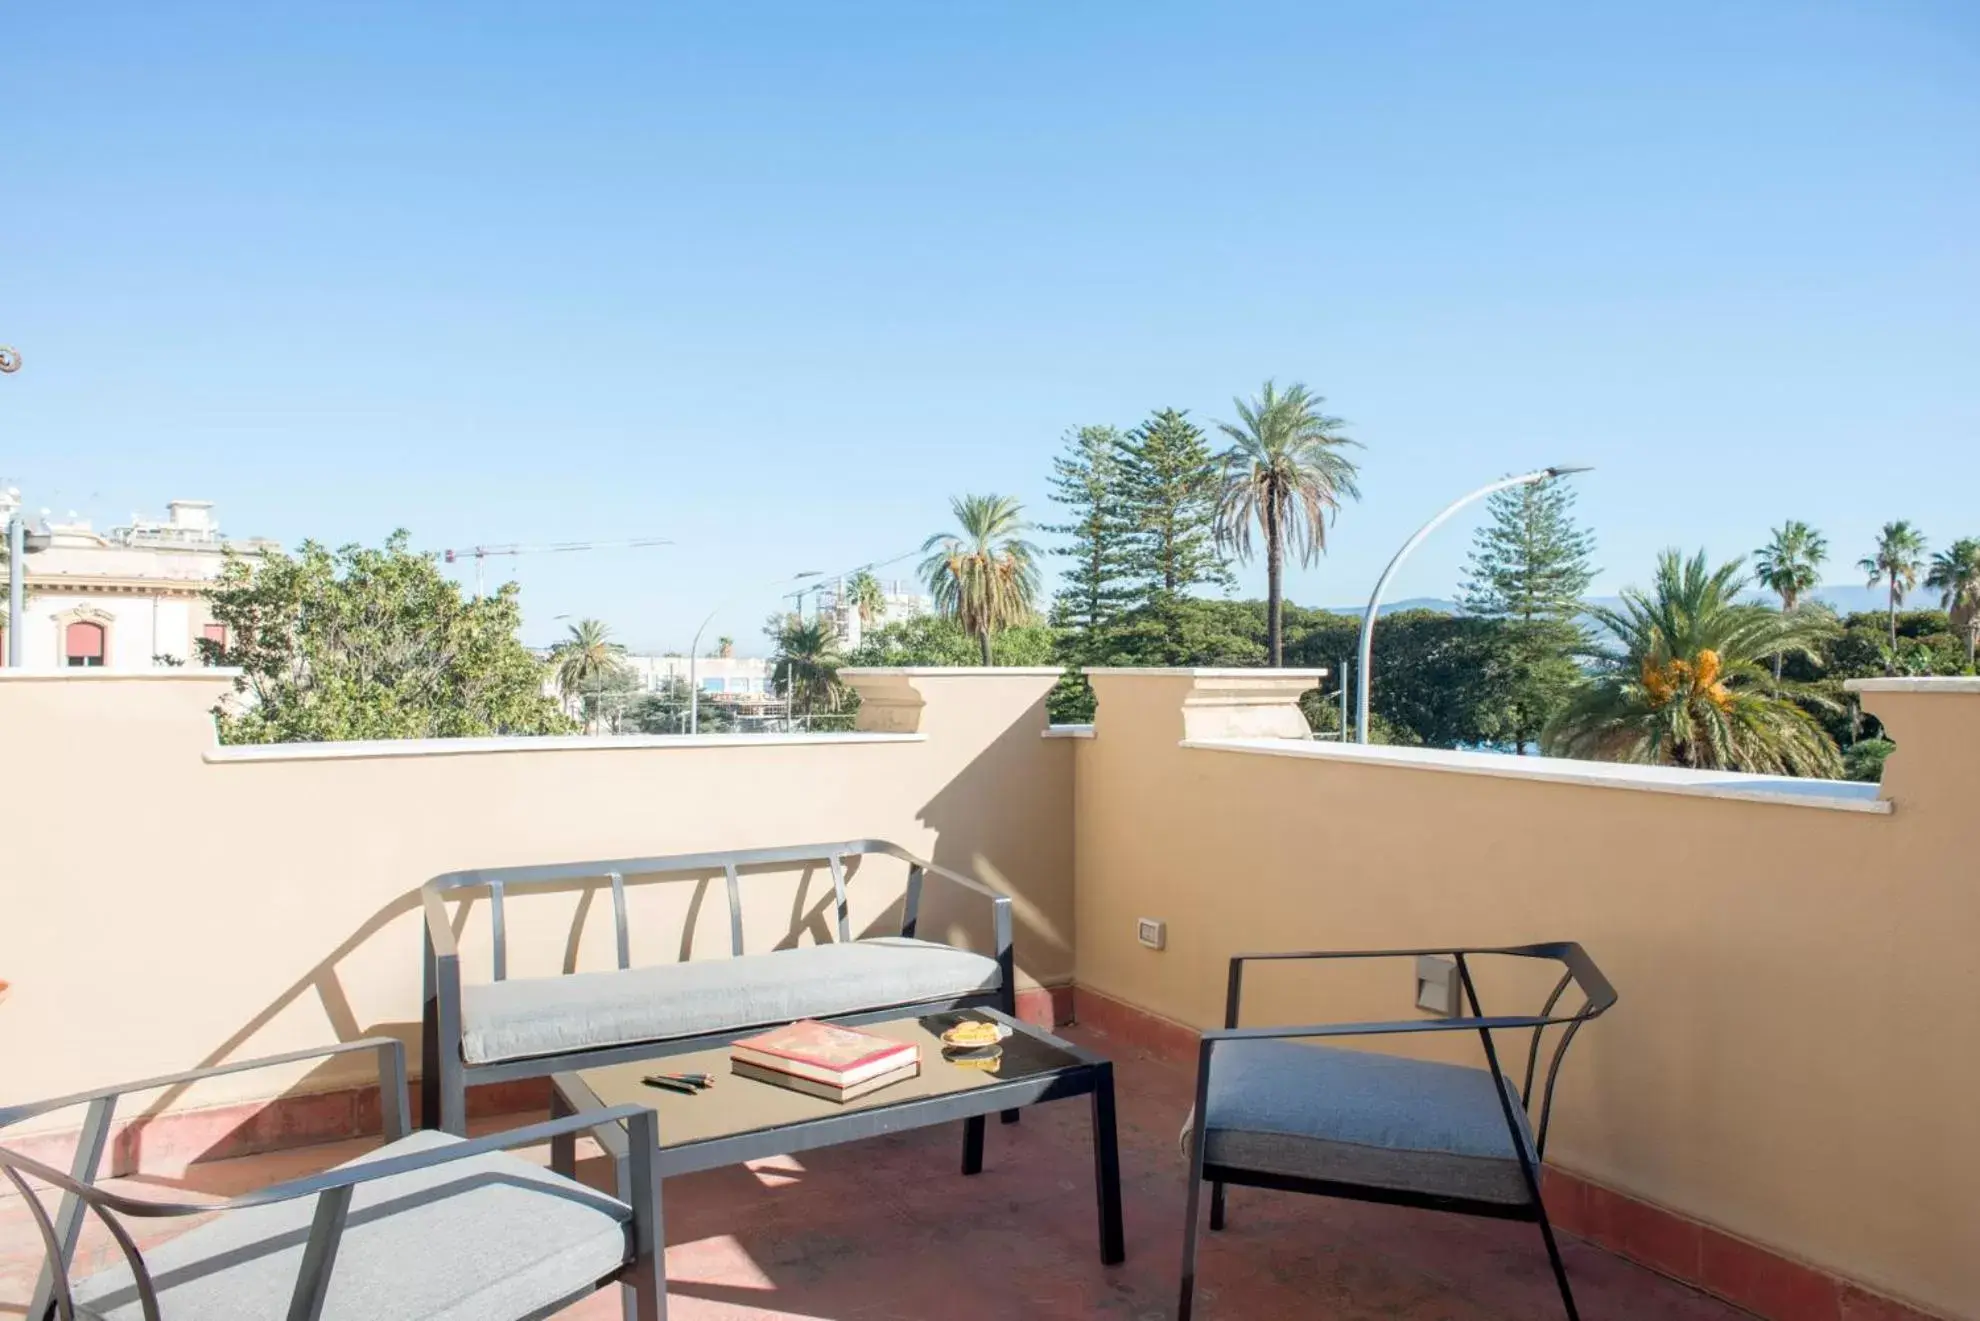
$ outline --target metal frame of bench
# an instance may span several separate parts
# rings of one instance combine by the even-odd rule
[[[828,866],[833,881],[838,942],[851,943],[846,859],[881,854],[909,864],[900,936],[915,938],[923,887],[931,875],[991,901],[995,955],[1002,977],[997,991],[944,999],[872,1006],[857,1012],[831,1016],[832,1021],[854,1024],[901,1016],[904,1011],[929,1011],[991,1006],[1015,1015],[1016,995],[1010,898],[980,881],[923,860],[887,840],[863,839],[808,845],[469,870],[443,874],[423,885],[422,1124],[456,1134],[466,1134],[466,1091],[470,1080],[489,1083],[546,1076],[560,1071],[690,1051],[734,1040],[769,1024],[753,1024],[733,1031],[648,1041],[488,1063],[470,1063],[463,1057],[462,991],[458,946],[446,900],[463,892],[486,894],[491,912],[493,980],[507,979],[506,898],[517,894],[585,890],[606,882],[612,895],[618,969],[631,968],[626,885],[725,877],[733,957],[744,957],[740,885],[744,871],[789,870],[806,864]]]

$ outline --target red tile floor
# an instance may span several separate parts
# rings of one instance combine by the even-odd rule
[[[887,1321],[1102,1317],[1149,1321],[1173,1315],[1184,1189],[1176,1136],[1191,1095],[1187,1070],[1075,1027],[1069,1035],[1117,1059],[1128,1261],[1110,1269],[1098,1263],[1087,1104],[1080,1100],[1032,1108],[1016,1128],[990,1124],[985,1171],[970,1180],[959,1175],[960,1125],[668,1181],[665,1194],[672,1317],[690,1321],[796,1318]],[[1206,1320],[1293,1317],[1484,1321],[1559,1317],[1558,1298],[1534,1227],[1234,1188],[1227,1231],[1203,1237],[1198,1315]],[[1587,1244],[1566,1238],[1563,1250],[1587,1321],[1733,1321],[1747,1314]],[[146,1175],[122,1183],[166,1198],[187,1191],[223,1196],[327,1167],[366,1148],[356,1141],[195,1166],[169,1179]],[[17,1199],[0,1200],[0,1317],[22,1314],[39,1260],[31,1227]],[[620,1317],[616,1295],[599,1295],[564,1314],[568,1321],[604,1321]],[[586,1180],[606,1187],[611,1174],[597,1158],[580,1163]]]

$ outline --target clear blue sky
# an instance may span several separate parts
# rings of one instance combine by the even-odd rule
[[[602,615],[633,643],[678,646],[724,596],[799,568],[836,569],[906,549],[945,524],[952,492],[1010,491],[1045,516],[1048,466],[1065,429],[1174,405],[1215,420],[1267,376],[1308,382],[1362,438],[1365,500],[1342,513],[1328,559],[1289,578],[1293,600],[1336,605],[1362,597],[1395,545],[1451,495],[1512,469],[1584,461],[1582,511],[1600,537],[1598,592],[1643,579],[1660,546],[1746,552],[1785,516],[1826,528],[1841,581],[1880,521],[1909,516],[1938,543],[1980,530],[1980,13],[1962,0],[1833,4],[1132,4],[13,6],[0,26],[0,337],[25,352],[25,370],[0,382],[0,475],[41,504],[113,522],[177,496],[215,498],[230,533],[345,542],[409,526],[419,546],[671,535],[677,547],[515,562],[535,641],[561,630],[553,615]],[[1421,551],[1396,595],[1449,595],[1474,519]],[[752,649],[773,594],[757,590],[718,624]]]

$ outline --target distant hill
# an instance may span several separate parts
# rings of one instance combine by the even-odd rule
[[[1883,611],[1888,605],[1884,589],[1852,584],[1832,584],[1820,587],[1810,594],[1813,599],[1824,602],[1841,614]],[[1382,604],[1379,614],[1385,616],[1398,611],[1424,609],[1456,614],[1460,608],[1455,601],[1442,598],[1416,597]],[[1906,608],[1921,609],[1937,607],[1937,595],[1920,589],[1906,598]],[[1329,607],[1330,612],[1359,618],[1365,611],[1365,603],[1351,606]],[[1588,604],[1612,607],[1620,603],[1619,596],[1589,598]],[[1756,598],[1772,603],[1775,599],[1771,594],[1755,593]]]

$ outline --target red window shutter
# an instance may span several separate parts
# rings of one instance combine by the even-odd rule
[[[227,639],[226,626],[218,623],[210,623],[203,626],[202,635],[205,639],[223,647],[226,645]]]
[[[101,625],[87,622],[78,622],[69,624],[66,631],[66,656],[71,659],[93,659],[100,661],[104,655],[105,631]]]

